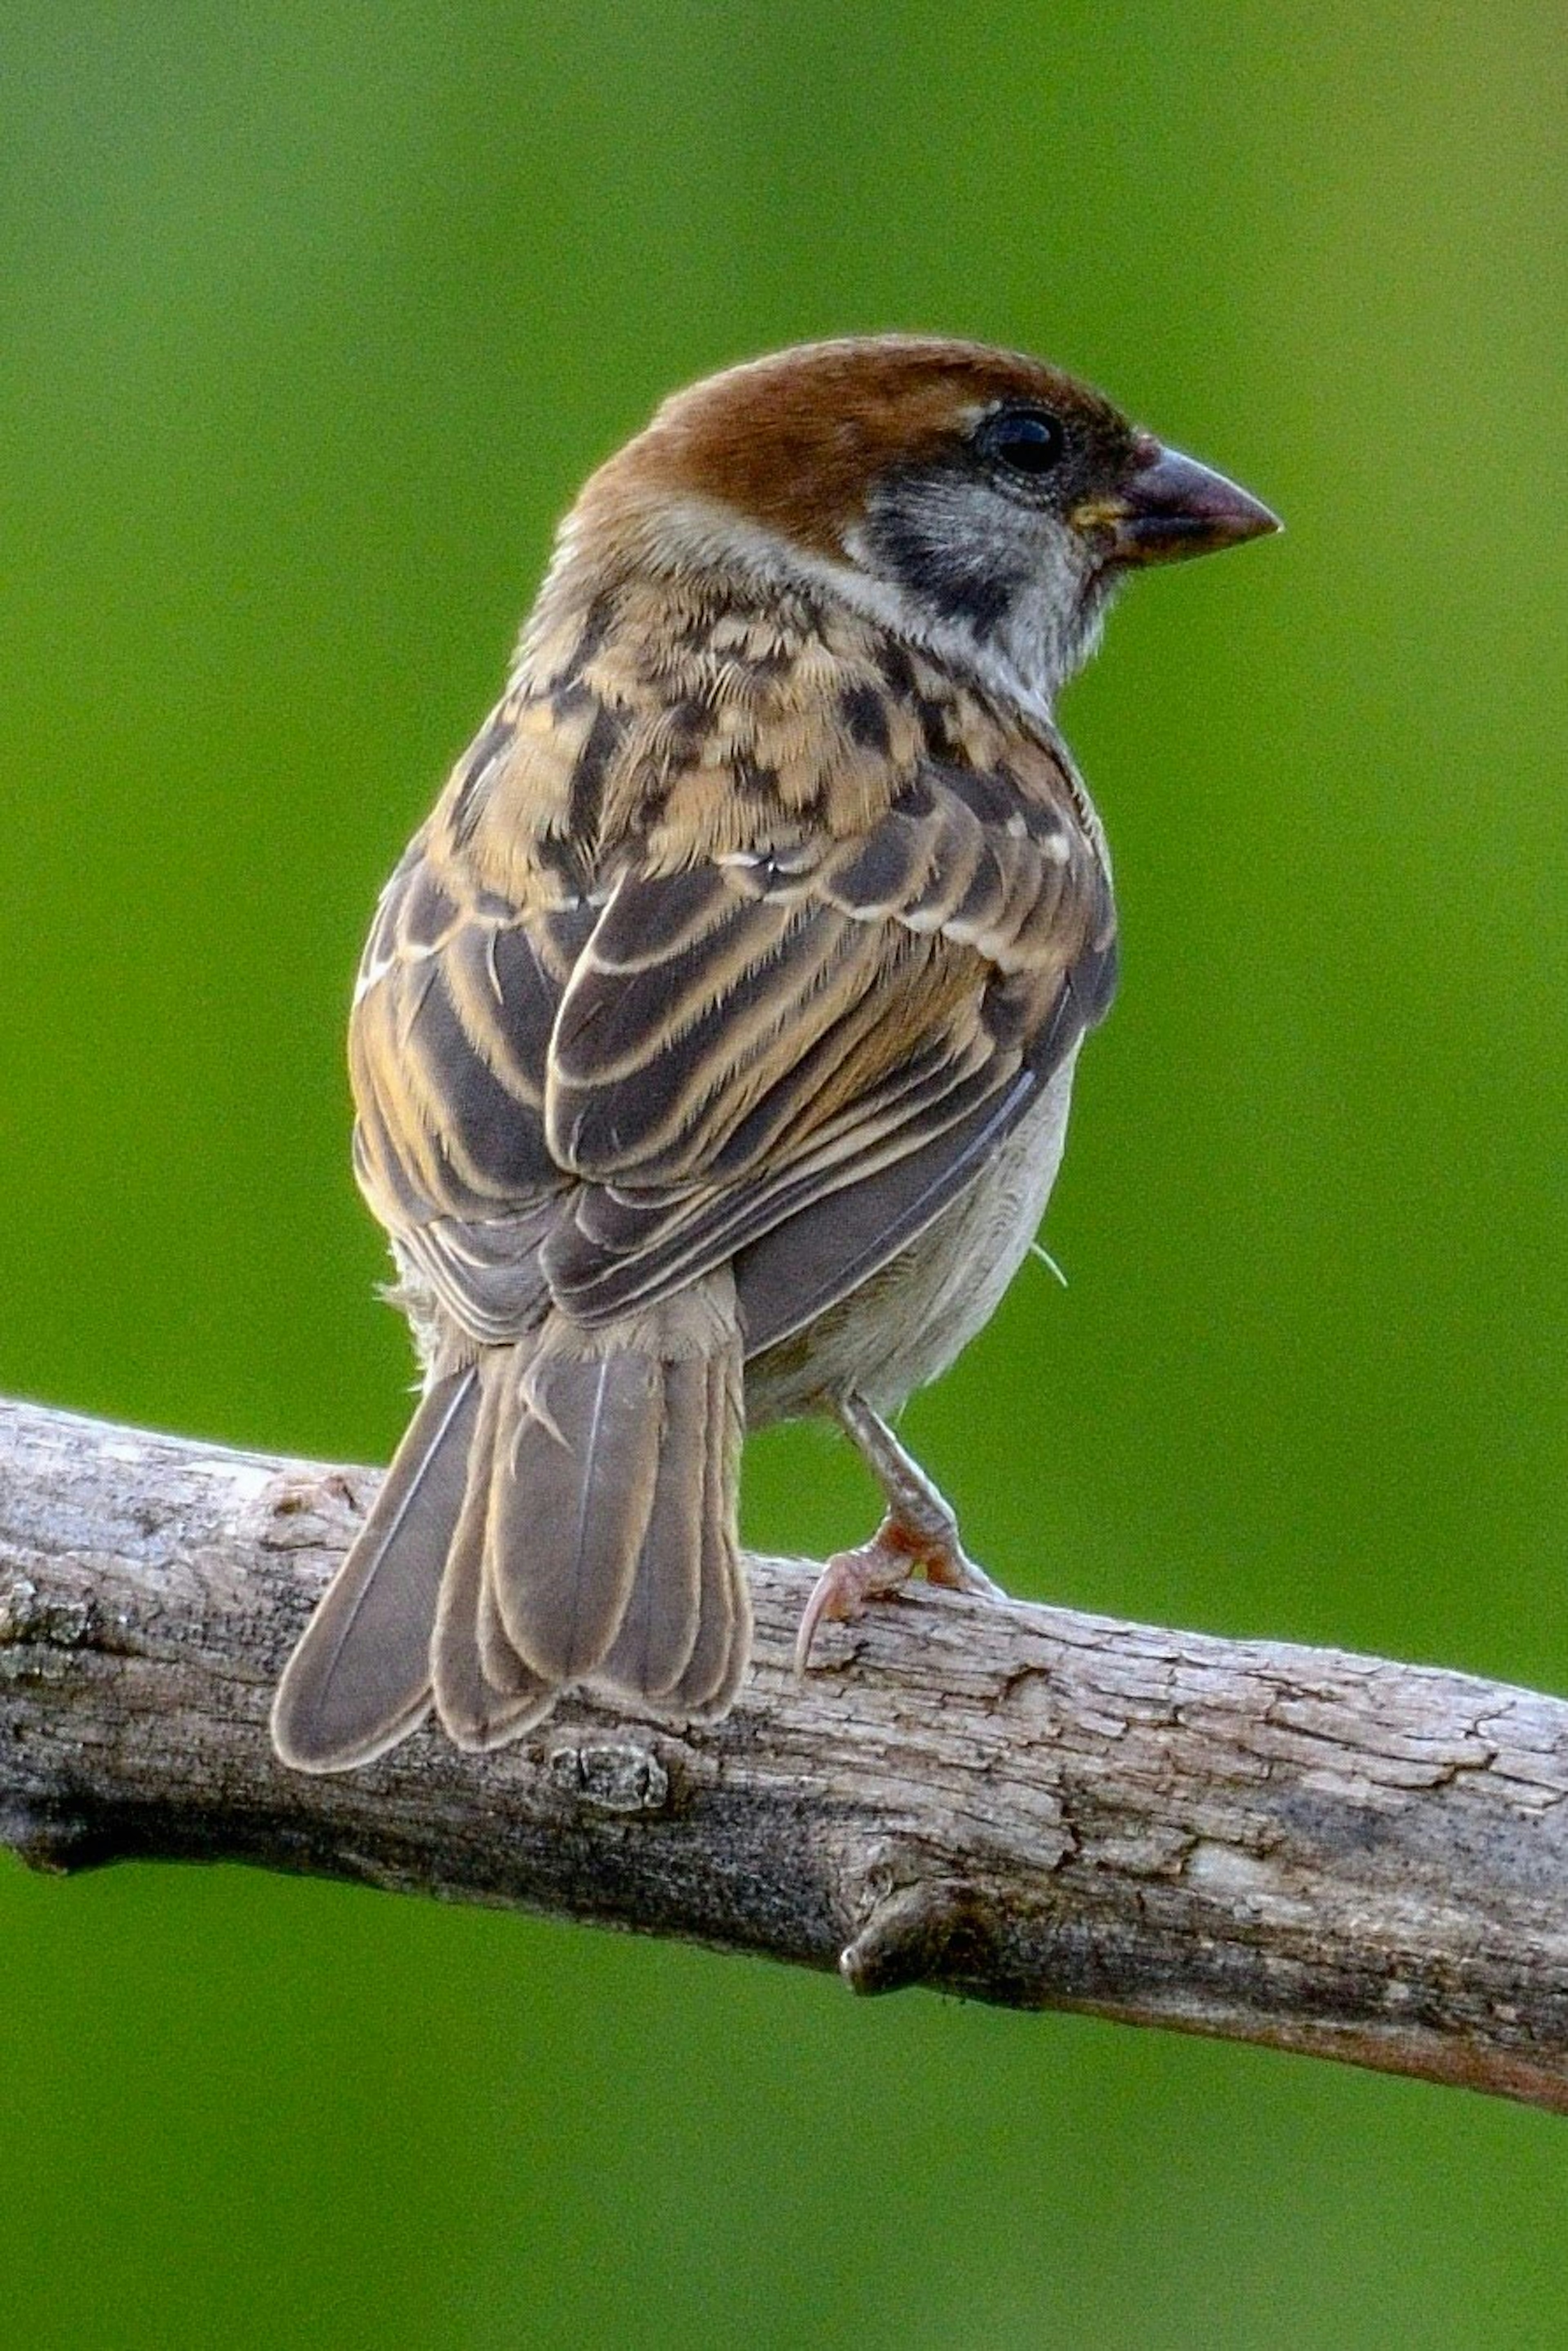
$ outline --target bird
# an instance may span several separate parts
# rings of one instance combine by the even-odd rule
[[[716,1723],[734,1706],[751,1658],[752,1614],[737,1530],[744,1429],[821,1413],[859,1447],[886,1502],[877,1534],[830,1560],[800,1620],[800,1668],[823,1619],[852,1619],[910,1576],[995,1596],[939,1490],[894,1435],[894,1416],[981,1330],[1032,1243],[1061,1162],[1075,1061],[1115,990],[1118,920],[1103,827],[1054,717],[1058,693],[1093,652],[1116,590],[1135,570],[1235,546],[1280,528],[1249,493],[1132,423],[1102,394],[1039,359],[946,337],[874,334],[794,346],[680,391],[590,477],[565,519],[500,698],[382,893],[358,977],[350,1032],[355,1176],[389,1243],[423,1374],[420,1402],[378,1494],[284,1670],[271,1714],[277,1756],[306,1772],[367,1764],[434,1715],[455,1746],[478,1754],[524,1736],[566,1695],[660,1722]]]

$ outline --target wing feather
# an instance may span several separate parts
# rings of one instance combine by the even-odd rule
[[[674,725],[667,686],[612,674],[613,635],[602,631],[543,705],[514,691],[387,888],[367,950],[353,1030],[357,1173],[405,1259],[460,1327],[485,1344],[530,1327],[550,1294],[574,1320],[595,1324],[660,1298],[735,1258],[754,1349],[808,1321],[912,1239],[967,1184],[1108,1001],[1114,967],[1113,909],[1099,833],[1064,757],[952,695],[916,750],[896,670],[882,724],[863,683],[840,703],[813,685],[810,644],[771,722],[761,704],[684,702]],[[612,674],[622,677],[612,717],[599,723]],[[821,795],[834,772],[849,778],[837,800]],[[987,763],[965,764],[966,738]]]

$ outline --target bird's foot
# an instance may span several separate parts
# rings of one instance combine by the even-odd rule
[[[951,1513],[943,1506],[942,1515],[914,1525],[909,1515],[891,1511],[870,1541],[833,1555],[826,1563],[806,1604],[797,1635],[793,1662],[798,1675],[805,1673],[817,1630],[824,1621],[854,1622],[862,1618],[870,1603],[894,1597],[915,1573],[921,1572],[932,1584],[999,1601],[1007,1595],[962,1550]]]

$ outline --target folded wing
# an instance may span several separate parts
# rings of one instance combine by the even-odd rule
[[[880,814],[841,838],[761,808],[749,842],[659,870],[644,840],[623,841],[580,901],[525,907],[435,873],[416,856],[389,889],[355,1041],[361,1178],[403,1250],[463,1329],[483,1343],[518,1335],[551,1301],[589,1328],[658,1301],[733,1260],[752,1353],[811,1320],[906,1245],[962,1190],[1111,998],[1115,933],[1108,878],[1064,773],[1060,799],[1023,791],[1009,774],[928,758],[889,785]]]

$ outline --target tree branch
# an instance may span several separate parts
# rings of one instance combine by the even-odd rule
[[[1155,1630],[1055,1610],[924,1593],[821,1641],[821,1667],[798,1684],[789,1652],[812,1569],[756,1560],[756,1672],[726,1724],[683,1734],[577,1707],[488,1760],[466,1758],[427,1732],[361,1773],[309,1780],[277,1765],[266,1718],[277,1670],[377,1481],[372,1473],[267,1459],[0,1402],[0,1837],[34,1865],[68,1869],[129,1856],[234,1859],[564,1915],[841,1970],[862,1992],[919,1983],[1017,2007],[1060,2007],[1260,2042],[1568,2108],[1568,1704],[1458,1674],[1324,1651]]]

